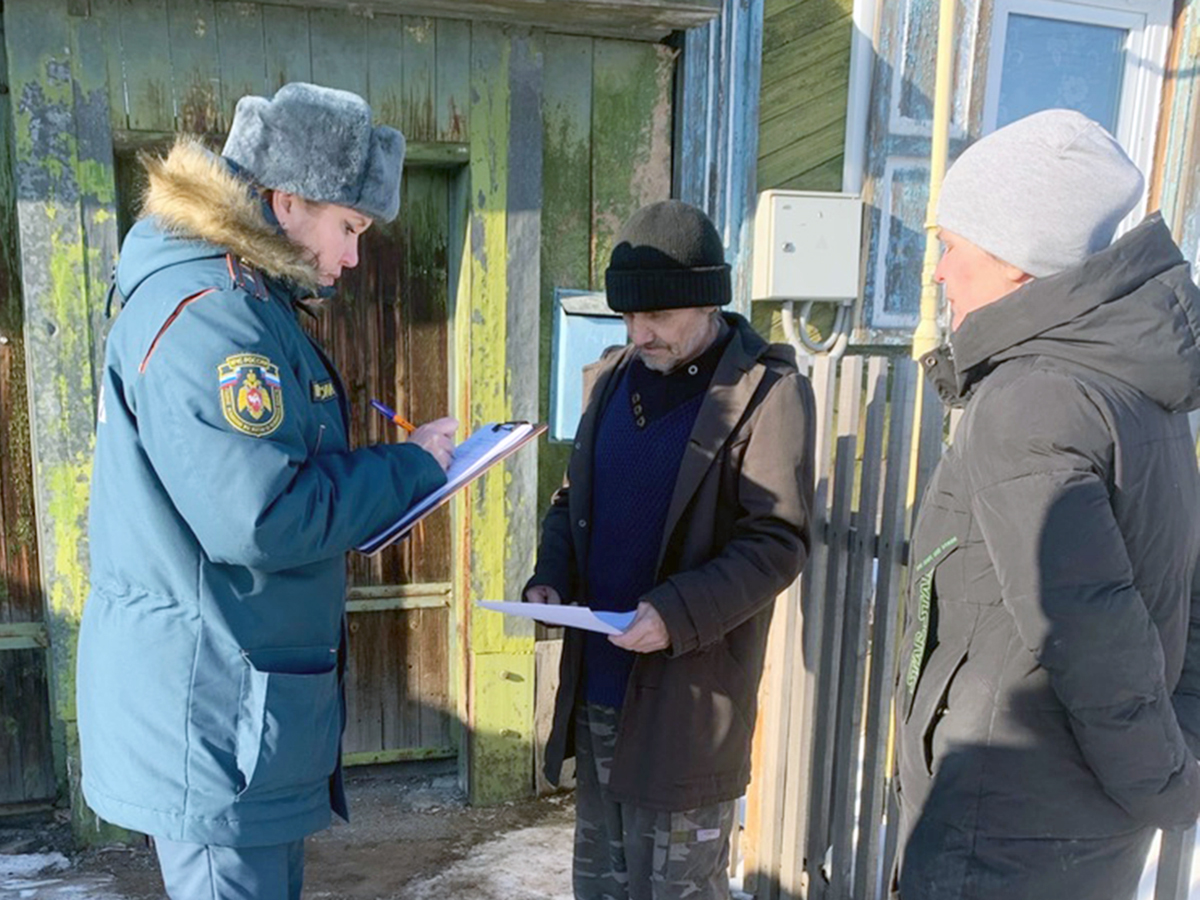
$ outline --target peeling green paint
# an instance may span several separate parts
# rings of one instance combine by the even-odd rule
[[[77,632],[88,590],[88,563],[86,555],[86,541],[80,539],[85,532],[91,472],[91,455],[90,451],[82,454],[74,462],[48,466],[41,475],[47,486],[48,493],[45,513],[49,519],[50,545],[44,549],[53,557],[54,579],[45,588],[54,634],[60,641],[66,637],[67,659],[62,659],[63,644],[59,645],[60,653],[54,658],[54,666],[60,675],[70,676],[59,679],[55,699],[56,712],[63,721],[75,721],[75,702],[74,679]]]
[[[68,16],[66,0],[9,0],[4,7],[4,33],[12,112],[13,190],[18,199],[17,216],[25,325],[25,362],[30,372],[29,420],[18,424],[6,423],[6,434],[37,448],[32,465],[41,579],[50,641],[49,666],[56,773],[64,796],[70,796],[76,836],[82,841],[109,840],[123,833],[100,829],[77,791],[78,745],[73,726],[76,637],[88,586],[86,518],[94,437],[94,302],[88,267],[103,268],[102,248],[115,244],[114,190],[111,166],[103,161],[111,150],[107,85],[97,85],[103,42],[98,19]]]
[[[595,46],[592,121],[593,217],[592,229],[592,288],[600,290],[615,236],[623,223],[641,206],[670,196],[670,86],[674,63],[673,51],[661,45],[644,45],[623,41],[597,41]]]
[[[468,605],[469,723],[470,795],[473,802],[492,803],[527,794],[532,785],[533,663],[533,631],[529,628],[524,634],[507,631],[503,617],[478,612],[473,600],[504,595],[506,554],[510,551],[506,479],[492,476],[479,481],[470,494],[470,575]],[[465,349],[470,426],[511,418],[512,406],[506,387],[509,362],[506,348],[508,303],[525,299],[508,297],[508,185],[509,177],[511,45],[508,33],[501,28],[476,24],[472,29],[471,101],[469,134],[471,199],[469,230],[470,315],[466,317],[469,336]]]
[[[112,168],[98,161],[81,159],[77,167],[79,189],[82,193],[101,203],[112,204],[116,202],[114,178]]]

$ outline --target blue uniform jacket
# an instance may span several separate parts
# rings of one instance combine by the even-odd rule
[[[103,375],[90,516],[91,588],[81,626],[77,680],[83,787],[88,802],[105,820],[178,841],[250,847],[292,841],[329,824],[331,805],[344,815],[338,764],[344,713],[338,661],[343,635],[346,551],[398,517],[413,501],[443,483],[444,475],[432,457],[416,445],[382,445],[349,451],[345,394],[335,369],[295,320],[296,287],[250,263],[267,227],[237,235],[236,252],[204,238],[245,229],[247,188],[217,159],[191,145],[179,145],[151,180],[150,215],[133,226],[122,248],[116,286],[127,301],[109,336]],[[270,268],[295,271],[301,257],[277,266],[278,240],[261,253]]]

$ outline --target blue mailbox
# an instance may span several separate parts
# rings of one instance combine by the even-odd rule
[[[572,441],[582,412],[582,368],[599,358],[607,347],[626,344],[626,331],[622,318],[608,307],[604,293],[556,289],[553,320],[549,436],[552,441]]]

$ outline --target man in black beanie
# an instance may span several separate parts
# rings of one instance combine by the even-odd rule
[[[796,577],[807,557],[813,484],[813,395],[788,346],[766,343],[741,316],[720,312],[731,299],[730,274],[720,237],[704,213],[679,201],[663,201],[638,210],[618,236],[606,277],[608,303],[625,318],[630,340],[585,370],[585,402],[564,487],[556,493],[544,522],[536,569],[524,593],[527,601],[582,603],[597,609],[637,612],[627,631],[612,638],[569,629],[565,640],[553,728],[546,751],[546,776],[557,784],[565,757],[576,756],[578,789],[573,891],[579,900],[667,900],[677,897],[711,900],[728,897],[727,854],[736,801],[748,784],[757,692],[774,597]]]

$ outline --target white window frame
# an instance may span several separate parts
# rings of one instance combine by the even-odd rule
[[[985,134],[995,129],[998,115],[1000,85],[1010,13],[1080,23],[1127,29],[1126,61],[1117,113],[1116,139],[1144,174],[1149,186],[1153,167],[1164,72],[1170,43],[1172,6],[1171,0],[1091,0],[1085,3],[1068,0],[995,0],[985,86],[982,127]],[[1142,220],[1146,210],[1146,192],[1120,229]]]

